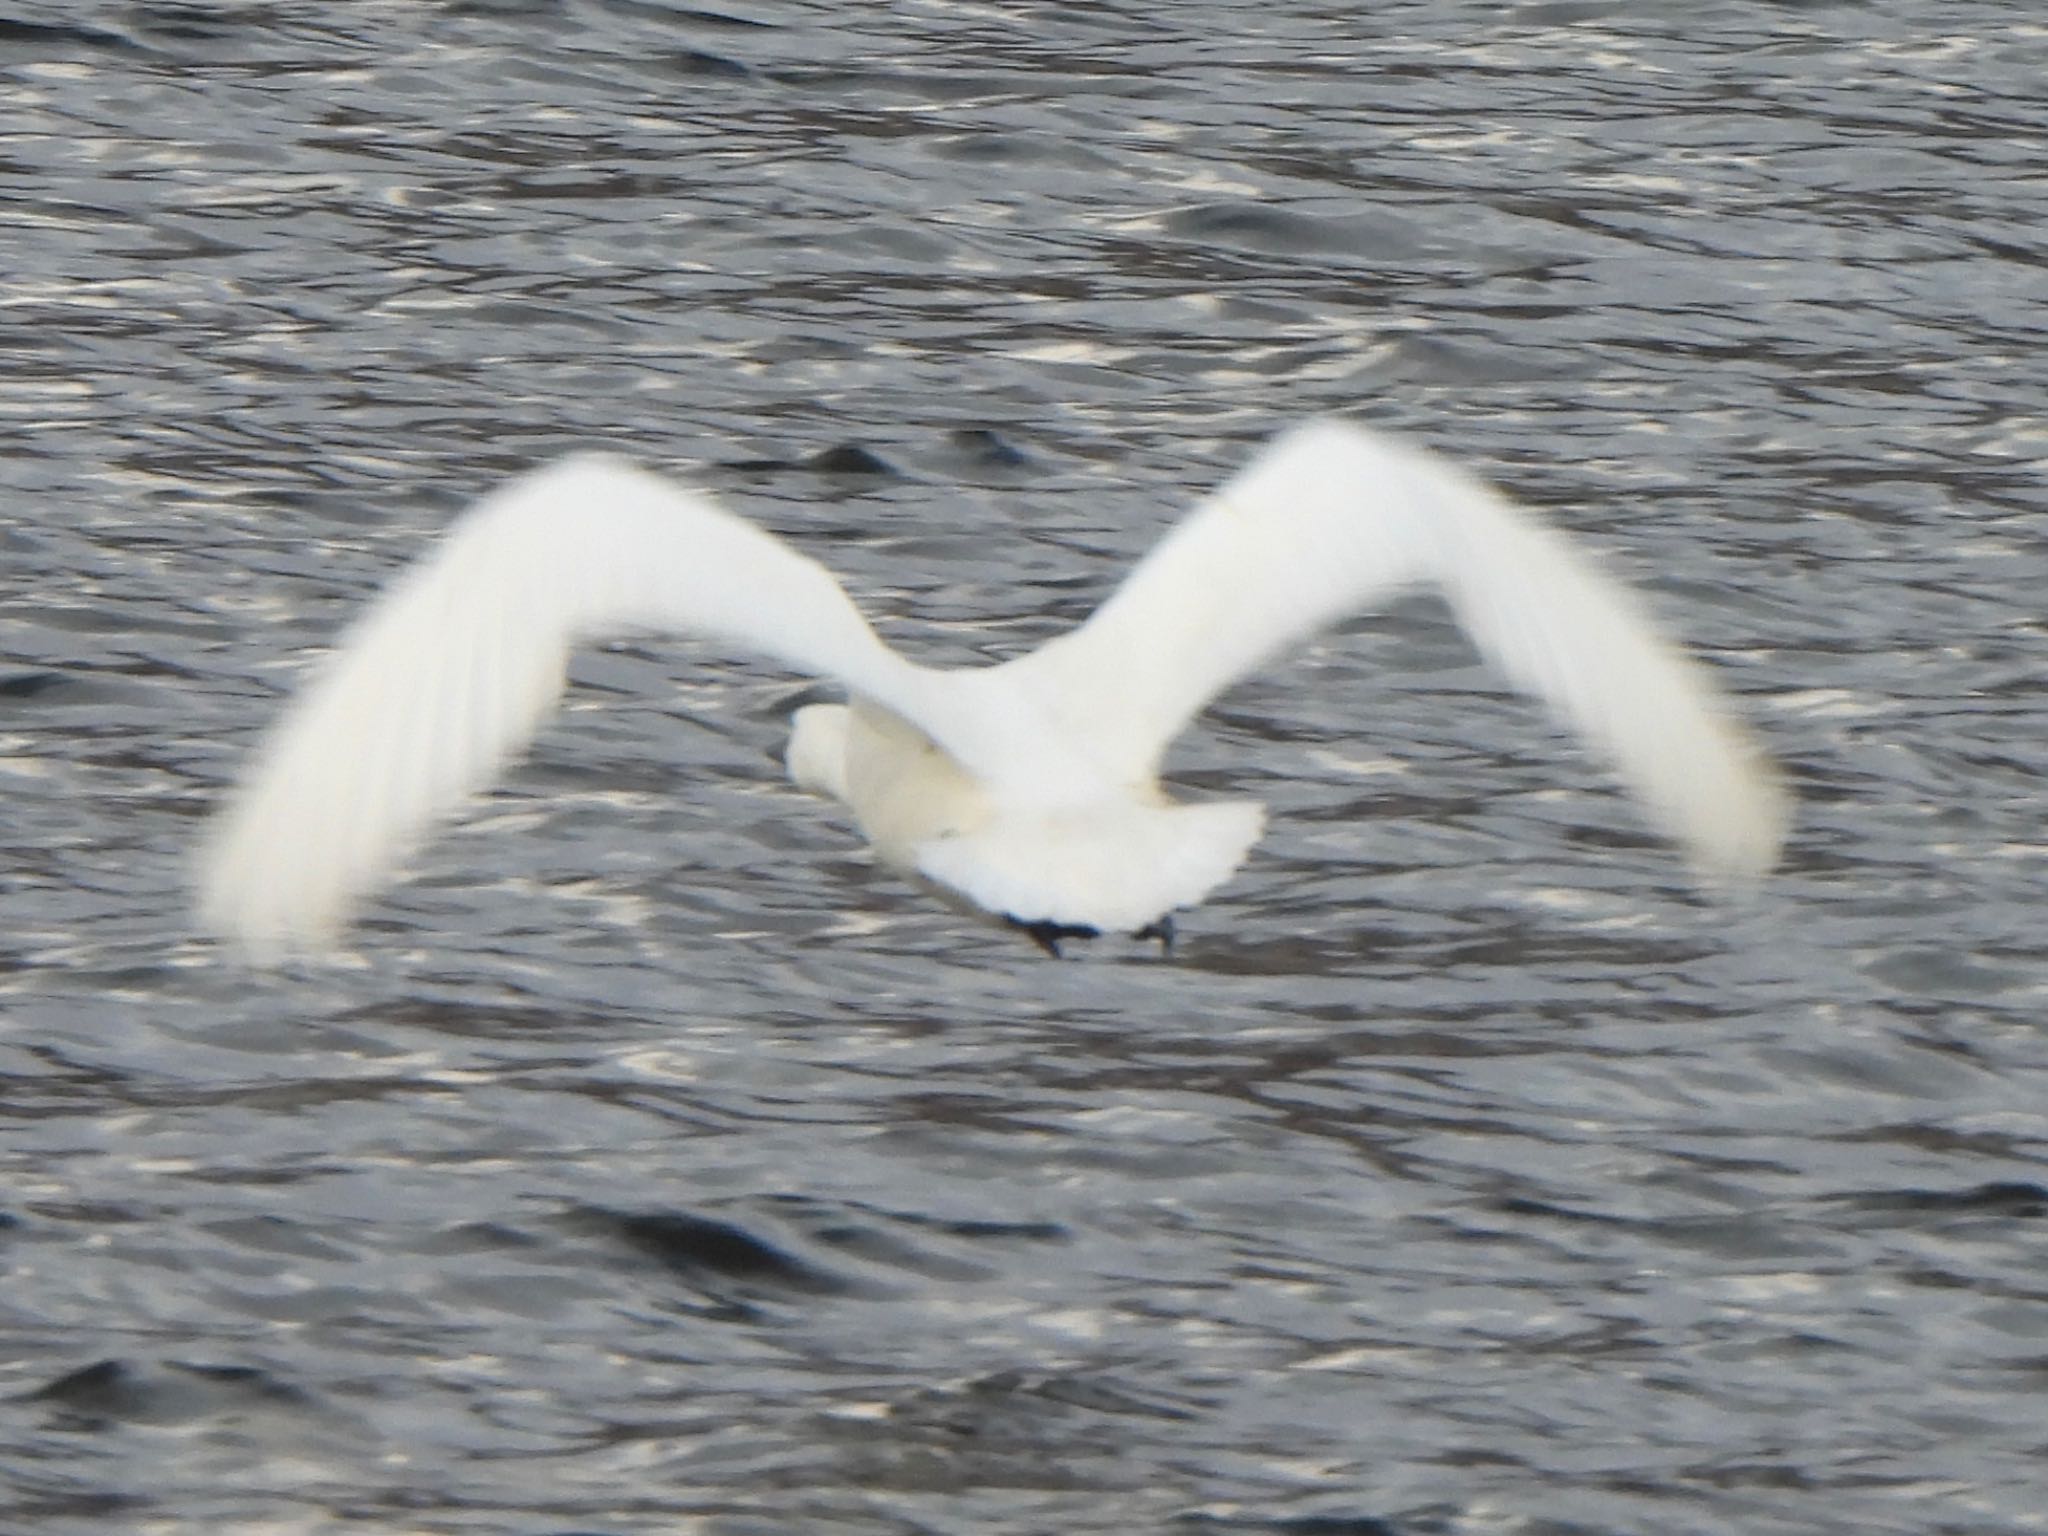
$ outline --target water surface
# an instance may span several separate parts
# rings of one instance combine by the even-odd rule
[[[2048,1070],[2039,928],[2048,279],[2048,32],[2002,5],[1472,4],[689,6],[623,0],[14,5],[0,12],[0,422],[0,806],[12,854],[0,901],[1,1525],[36,1531],[1122,1533],[1860,1536],[2040,1529]],[[369,915],[344,962],[250,975],[190,933],[184,870],[199,821],[305,659],[470,496],[554,452],[605,443],[687,475],[830,562],[894,641],[934,662],[1008,656],[1085,613],[1182,508],[1278,426],[1321,411],[1406,430],[1481,470],[1610,556],[1736,691],[1798,783],[1801,818],[1783,871],[1751,902],[1703,901],[1602,775],[1484,672],[1430,603],[1369,617],[1234,691],[1176,751],[1176,783],[1270,800],[1274,828],[1242,875],[1186,921],[1178,954],[1112,941],[1056,965],[871,867],[844,824],[786,789],[772,760],[800,681],[685,641],[595,652],[530,763]]]

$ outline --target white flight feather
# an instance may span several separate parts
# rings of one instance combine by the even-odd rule
[[[1070,735],[1089,744],[1106,773],[1149,779],[1166,745],[1223,688],[1270,657],[1374,601],[1425,583],[1441,592],[1479,653],[1518,686],[1542,700],[1600,748],[1701,871],[1722,877],[1753,878],[1775,862],[1788,809],[1776,773],[1730,715],[1705,671],[1663,640],[1633,593],[1606,576],[1562,537],[1441,457],[1349,424],[1319,420],[1284,435],[1167,535],[1088,622],[1002,670],[1063,704]]]
[[[331,944],[353,909],[443,811],[492,780],[559,696],[567,654],[575,642],[640,631],[685,632],[727,641],[845,686],[853,704],[800,710],[789,753],[792,778],[847,800],[879,854],[1007,917],[1077,926],[1133,930],[1200,899],[1234,870],[1261,828],[1262,808],[1248,802],[1177,806],[1157,786],[1156,769],[1167,743],[1217,693],[1278,650],[1390,592],[1422,582],[1439,586],[1482,653],[1595,742],[1704,872],[1753,876],[1776,858],[1786,800],[1770,767],[1726,714],[1704,673],[1657,637],[1633,598],[1524,513],[1440,459],[1353,426],[1322,421],[1284,435],[1167,536],[1085,625],[997,668],[952,672],[914,666],[884,646],[825,568],[701,496],[616,460],[581,455],[522,478],[478,504],[350,630],[256,756],[204,849],[200,878],[202,920],[261,956]]]

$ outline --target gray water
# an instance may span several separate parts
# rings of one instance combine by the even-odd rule
[[[9,852],[0,904],[0,1528],[9,1532],[1096,1533],[1364,1536],[1980,1533],[2048,1528],[2048,1060],[2040,926],[2048,352],[2048,29],[2022,4],[1223,3],[801,5],[725,0],[297,0],[220,4],[0,3],[0,808]],[[1084,613],[1186,505],[1278,426],[1323,411],[1402,429],[1470,464],[1610,556],[1739,695],[1801,795],[1785,867],[1749,901],[1703,900],[1601,772],[1482,669],[1433,604],[1371,615],[1232,692],[1176,750],[1174,783],[1270,800],[1274,826],[1240,877],[1185,920],[1179,953],[1103,940],[1056,964],[871,866],[843,821],[786,788],[772,759],[802,682],[689,642],[596,651],[530,762],[370,912],[341,961],[252,974],[191,932],[184,870],[202,818],[307,657],[472,495],[557,451],[604,442],[685,474],[829,561],[894,640],[932,662],[1012,655]]]

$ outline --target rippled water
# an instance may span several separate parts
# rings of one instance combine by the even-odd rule
[[[1472,3],[673,5],[643,0],[0,4],[0,420],[0,806],[12,856],[1,896],[1,1526],[42,1531],[706,1533],[1970,1533],[2043,1528],[2048,1066],[2040,929],[2048,274],[2048,31],[2011,5]],[[1057,965],[871,868],[842,823],[786,789],[772,760],[797,682],[683,643],[599,652],[531,764],[373,913],[346,963],[252,976],[189,934],[182,872],[198,821],[303,659],[464,500],[520,465],[601,440],[686,472],[828,559],[905,647],[936,661],[1009,654],[1084,612],[1183,506],[1279,424],[1325,410],[1401,427],[1458,455],[1612,554],[1745,698],[1803,797],[1787,868],[1752,903],[1705,904],[1606,782],[1478,667],[1436,607],[1374,616],[1235,692],[1180,749],[1176,781],[1271,800],[1274,831],[1168,959],[1117,941]]]

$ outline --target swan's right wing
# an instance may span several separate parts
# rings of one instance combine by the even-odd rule
[[[1148,778],[1169,740],[1217,693],[1276,652],[1397,591],[1425,584],[1440,590],[1483,657],[1565,719],[1615,763],[1625,780],[1703,871],[1740,876],[1759,874],[1774,862],[1787,819],[1784,790],[1703,671],[1662,639],[1636,599],[1557,534],[1444,459],[1350,424],[1323,420],[1281,437],[1170,533],[1084,626],[1003,670],[1062,715],[1070,735],[1093,744],[1099,771],[1127,781]]]
[[[726,640],[914,716],[924,710],[936,675],[911,666],[881,644],[828,571],[766,532],[695,494],[617,460],[585,454],[522,477],[465,513],[433,554],[401,575],[343,639],[258,751],[218,819],[201,856],[202,922],[259,956],[315,949],[333,941],[355,902],[381,882],[412,843],[443,811],[490,780],[527,741],[560,694],[568,652],[577,641],[652,630]]]

